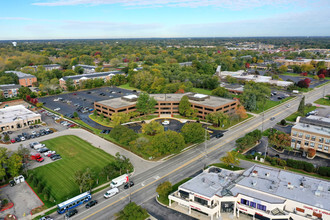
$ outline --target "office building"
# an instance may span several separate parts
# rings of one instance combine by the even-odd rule
[[[19,80],[19,84],[22,86],[27,87],[32,87],[34,82],[35,84],[37,81],[37,77],[33,75],[24,73],[19,71],[5,71],[5,73],[12,73],[16,74]]]

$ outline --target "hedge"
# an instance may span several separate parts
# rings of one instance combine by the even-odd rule
[[[320,175],[330,177],[330,167],[319,167],[318,172]]]
[[[290,167],[297,169],[301,169],[308,172],[314,172],[315,169],[313,164],[311,163],[310,163],[303,161],[296,160],[290,159],[288,159],[287,162],[287,166]]]

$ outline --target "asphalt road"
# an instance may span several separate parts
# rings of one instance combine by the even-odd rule
[[[91,209],[87,210],[83,207],[78,208],[79,213],[70,219],[114,219],[114,214],[120,211],[123,207],[129,203],[129,197],[139,205],[150,199],[156,195],[155,189],[161,182],[168,181],[175,183],[194,174],[206,165],[219,161],[220,157],[224,156],[226,152],[232,150],[235,146],[235,140],[248,132],[258,129],[266,129],[272,127],[282,119],[288,116],[297,110],[301,97],[297,97],[288,101],[288,102],[253,118],[242,124],[227,131],[221,139],[211,139],[206,146],[202,144],[186,152],[180,154],[139,174],[132,177],[136,185],[130,189],[124,191],[121,189],[119,194],[107,200],[102,198],[105,190],[94,196],[95,199],[99,200],[99,204]],[[323,88],[318,88],[305,94],[306,103],[312,102],[322,97],[323,92]],[[64,218],[54,213],[53,217],[56,219]],[[329,92],[329,85],[325,90],[326,93]],[[290,108],[285,107],[289,102]],[[275,117],[275,120],[270,120],[271,117]]]

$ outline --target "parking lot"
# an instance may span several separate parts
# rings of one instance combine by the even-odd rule
[[[7,198],[9,202],[10,202],[14,203],[14,207],[3,212],[1,212],[0,216],[3,217],[10,213],[15,215],[19,218],[17,219],[21,219],[25,216],[29,215],[31,210],[40,206],[44,204],[42,202],[28,185],[25,181],[16,185],[12,187],[8,186],[2,188],[1,192],[2,196],[2,198]]]
[[[300,82],[299,81],[304,79],[307,78],[311,79],[310,88],[314,88],[320,85],[329,81],[330,80],[326,80],[320,81],[321,80],[316,80],[310,77],[300,76],[297,73],[297,76],[280,75],[278,76],[285,81],[291,80],[292,81],[296,83]]]
[[[278,90],[273,90],[272,89],[271,94],[270,100],[275,101],[281,101],[281,100],[286,98],[290,96],[290,93],[284,91]]]
[[[58,113],[65,115],[72,114],[76,111],[79,115],[84,114],[89,114],[89,112],[93,110],[95,101],[100,101],[120,97],[126,95],[132,94],[132,91],[119,88],[115,87],[104,87],[90,90],[75,92],[46,97],[40,98],[39,101],[44,103],[44,106],[50,109],[54,110],[59,108]],[[82,106],[81,110],[77,110],[79,106]],[[86,109],[88,111],[83,111]],[[57,99],[60,98],[60,100]]]

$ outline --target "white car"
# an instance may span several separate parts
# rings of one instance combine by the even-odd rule
[[[62,109],[58,108],[55,108],[54,111],[60,111]]]
[[[111,197],[117,194],[118,192],[119,194],[119,192],[118,188],[114,188],[110,190],[109,190],[104,194],[104,198],[106,198],[106,199]]]
[[[21,137],[20,139],[21,141],[25,141],[26,140],[25,137]]]
[[[49,128],[45,128],[45,131],[49,132],[51,130]]]
[[[55,98],[56,99],[52,100],[56,102],[59,101],[59,98]]]
[[[48,151],[44,153],[44,156],[48,156],[50,154],[56,154],[56,151]]]
[[[36,135],[36,131],[32,131],[31,133],[32,135]]]
[[[169,125],[170,123],[170,121],[166,120],[161,123],[164,125]]]

